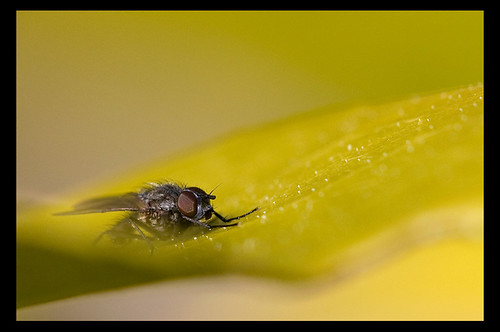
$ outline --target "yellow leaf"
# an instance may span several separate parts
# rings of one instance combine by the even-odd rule
[[[18,212],[17,236],[18,307],[83,293],[158,279],[222,273],[238,273],[289,280],[323,277],[338,280],[359,272],[409,248],[440,239],[459,237],[481,242],[483,213],[483,86],[473,86],[383,104],[342,108],[329,106],[257,128],[239,132],[183,154],[176,159],[163,160],[111,182],[77,193],[60,204]],[[121,217],[121,213],[56,216],[51,214],[69,209],[73,203],[89,197],[131,191],[148,182],[165,178],[200,187],[208,191],[217,186],[214,204],[219,213],[230,216],[239,215],[259,205],[259,210],[245,218],[238,227],[208,230],[193,227],[171,241],[155,242],[155,251],[151,256],[147,244],[141,240],[117,247],[105,236],[95,245],[93,240]]]

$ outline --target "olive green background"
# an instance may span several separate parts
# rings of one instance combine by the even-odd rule
[[[222,134],[333,103],[391,99],[444,88],[483,82],[483,12],[338,12],[334,11],[212,12],[41,12],[19,11],[17,15],[17,178],[19,199],[27,203],[43,202],[72,189],[110,177],[133,166],[142,165],[160,156],[176,153]]]

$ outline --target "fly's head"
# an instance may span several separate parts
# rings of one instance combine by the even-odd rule
[[[203,218],[208,221],[212,216],[213,208],[210,201],[217,197],[214,195],[208,194],[200,188],[196,187],[187,187],[180,193],[177,199],[177,206],[181,214],[188,219],[192,219],[197,221]]]

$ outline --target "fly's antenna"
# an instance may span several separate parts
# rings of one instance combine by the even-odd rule
[[[209,199],[214,199],[217,197],[214,195],[212,195],[213,191],[215,191],[215,189],[216,189],[223,183],[220,183],[209,192],[211,193],[208,193],[208,196],[211,198]]]
[[[220,183],[210,191],[209,195],[211,195],[215,190],[216,189],[223,183]]]

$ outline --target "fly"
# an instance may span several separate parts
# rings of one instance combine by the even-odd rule
[[[257,207],[248,212],[236,217],[226,218],[215,211],[211,203],[216,197],[212,192],[208,193],[197,187],[185,187],[172,183],[150,183],[150,185],[137,192],[131,192],[120,195],[94,198],[83,201],[75,205],[72,211],[57,213],[55,215],[69,215],[123,211],[129,212],[127,216],[121,220],[112,228],[99,236],[97,240],[104,234],[111,235],[114,239],[138,236],[144,239],[151,245],[150,240],[143,230],[152,235],[154,239],[164,239],[171,235],[174,230],[194,224],[209,229],[219,227],[234,226],[240,223],[229,223],[240,219],[256,211]],[[209,224],[213,215],[225,224],[219,225]]]

